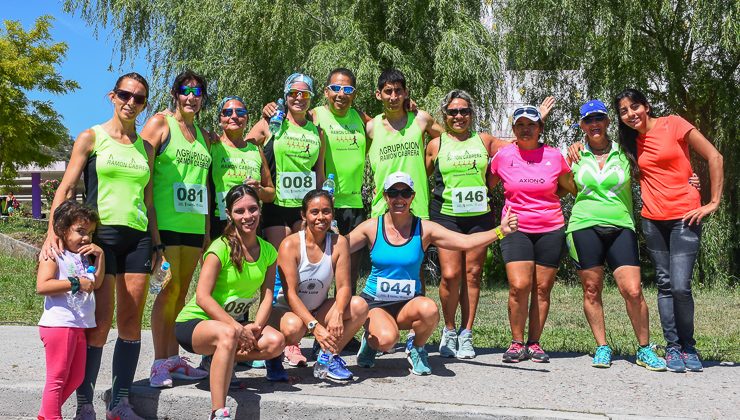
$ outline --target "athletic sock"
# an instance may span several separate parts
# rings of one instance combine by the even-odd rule
[[[458,335],[460,336],[468,334],[472,335],[472,330],[468,329],[461,329]]]
[[[113,373],[111,396],[111,401],[108,408],[111,411],[119,402],[122,397],[128,397],[136,370],[140,353],[141,345],[141,340],[134,341],[118,338],[114,349],[112,373]]]
[[[85,376],[82,383],[76,390],[77,404],[77,412],[79,413],[83,404],[92,404],[94,399],[94,390],[101,363],[103,348],[91,346],[87,345],[86,356]]]

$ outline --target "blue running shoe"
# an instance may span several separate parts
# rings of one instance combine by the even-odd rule
[[[287,382],[289,379],[287,372],[283,366],[282,359],[282,355],[275,358],[266,361],[266,380],[273,382]]]
[[[636,362],[639,366],[642,366],[651,371],[666,371],[666,362],[658,357],[651,345],[647,345],[638,347]]]
[[[681,356],[687,370],[693,372],[699,372],[703,371],[703,366],[698,354],[695,348],[687,346],[682,353]]]
[[[458,348],[455,356],[459,359],[470,359],[475,358],[476,354],[473,345],[473,337],[471,332],[466,332],[458,335]]]
[[[331,379],[338,380],[349,380],[353,378],[352,372],[347,369],[345,361],[338,355],[334,355],[331,359],[329,364],[327,368],[327,377]]]
[[[682,373],[686,372],[686,366],[681,354],[678,348],[674,347],[670,347],[666,349],[665,359],[667,371],[668,370],[672,372]]]
[[[415,338],[415,334],[411,333],[407,336],[407,338],[405,348],[405,352],[407,355],[412,351],[410,350],[414,347],[413,342]]]
[[[357,354],[357,365],[364,368],[370,368],[374,367],[375,363],[376,354],[376,350],[371,348],[371,347],[367,341],[367,334],[363,334],[361,342],[360,347]]]
[[[456,357],[458,348],[458,336],[454,330],[448,330],[445,328],[443,328],[441,339],[439,347],[439,354],[441,357],[450,358]]]
[[[592,362],[592,367],[601,368],[609,368],[611,365],[612,352],[611,348],[607,345],[601,345],[596,348]]]
[[[251,361],[251,368],[256,369],[262,369],[266,368],[266,362],[263,360],[255,360]]]
[[[428,354],[423,347],[412,347],[412,348],[407,357],[407,359],[411,366],[411,372],[416,375],[431,375],[431,370],[428,359]]]

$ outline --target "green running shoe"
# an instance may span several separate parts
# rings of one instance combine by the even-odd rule
[[[411,366],[411,373],[418,375],[431,375],[431,370],[428,359],[428,354],[423,347],[412,347],[407,357],[407,359]]]
[[[361,367],[367,368],[371,368],[375,366],[376,350],[371,348],[371,347],[367,341],[367,334],[363,334],[361,342],[360,347],[357,354],[357,365]]]
[[[601,368],[609,368],[611,364],[612,350],[608,345],[601,345],[596,348],[592,362],[592,367]]]
[[[638,347],[636,359],[636,363],[640,366],[642,366],[651,371],[667,371],[666,362],[662,359],[658,357],[651,345]]]

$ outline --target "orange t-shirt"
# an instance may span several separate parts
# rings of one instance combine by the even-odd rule
[[[643,205],[641,213],[643,217],[655,220],[670,220],[682,218],[686,212],[698,208],[701,204],[700,195],[697,189],[690,185],[687,181],[693,172],[690,162],[688,145],[685,140],[685,135],[695,127],[680,116],[672,115],[670,116],[657,118],[654,127],[644,135],[639,135],[637,139],[637,162],[641,173],[640,182]]]

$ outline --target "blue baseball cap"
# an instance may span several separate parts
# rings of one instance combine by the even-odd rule
[[[604,103],[598,99],[594,99],[587,102],[580,107],[580,118],[583,119],[590,115],[595,114],[602,114],[607,115],[608,113],[607,109]]]

